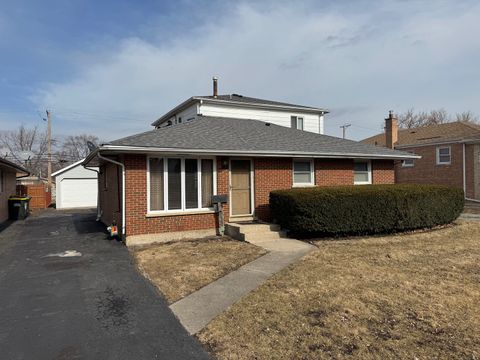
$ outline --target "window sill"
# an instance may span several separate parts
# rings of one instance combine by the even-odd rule
[[[438,163],[435,165],[440,166],[449,166],[452,164],[450,163]]]
[[[311,187],[315,187],[317,185],[313,184],[309,184],[305,183],[306,184],[293,184],[292,187],[293,188]]]
[[[157,212],[159,213],[153,212],[148,213],[144,216],[147,218],[163,217],[174,216],[190,215],[201,214],[212,214],[216,212],[212,209],[207,209],[205,210],[200,210],[182,211],[162,212]]]
[[[372,185],[372,182],[354,182],[354,185]]]

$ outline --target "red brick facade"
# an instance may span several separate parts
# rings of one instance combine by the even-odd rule
[[[315,159],[315,184],[318,186],[330,186],[349,185],[353,185],[354,181],[353,160],[351,159]]]
[[[423,157],[420,159],[414,159],[414,167],[402,167],[401,162],[397,162],[395,166],[395,175],[398,183],[438,184],[455,187],[463,189],[464,185],[463,168],[463,144],[449,144],[441,146],[451,146],[451,165],[437,165],[436,160],[437,145],[409,148],[407,150]],[[475,176],[475,161],[479,162],[474,155],[476,145],[466,145],[465,153],[466,163],[466,183],[467,187],[466,196],[470,198],[480,197],[480,194],[478,190],[479,182],[478,176]]]
[[[126,236],[144,234],[209,229],[217,227],[217,216],[213,213],[172,215],[166,216],[147,216],[147,161],[145,155],[125,155],[124,159],[126,178]],[[293,163],[291,158],[255,158],[253,162],[254,166],[254,216],[269,221],[269,193],[274,190],[291,188],[293,181]],[[353,185],[353,160],[345,159],[316,159],[315,164],[315,182],[316,186]],[[373,160],[372,165],[372,179],[374,183],[394,183],[394,168],[393,161]],[[219,157],[217,161],[217,194],[229,194],[229,174],[227,157]],[[119,213],[114,197],[114,191],[103,191],[100,198],[102,209],[108,209],[104,202],[109,201],[111,205],[110,215],[104,210],[103,222],[109,223],[105,221],[112,216],[118,220]],[[229,209],[228,204],[224,207],[225,221],[229,220]],[[99,178],[100,187],[103,180],[102,173]],[[111,177],[116,178],[116,172]],[[109,189],[114,189],[112,184]]]

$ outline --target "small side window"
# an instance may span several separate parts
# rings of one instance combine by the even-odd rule
[[[294,186],[309,186],[314,185],[314,171],[313,160],[294,160],[293,165],[293,182]]]
[[[304,130],[304,119],[303,117],[295,116],[291,116],[291,128],[300,130]]]
[[[354,185],[371,184],[372,182],[371,165],[371,161],[355,161],[354,166]]]
[[[402,161],[402,167],[414,167],[414,159],[406,159]]]
[[[443,147],[437,147],[436,152],[437,165],[450,165],[451,163],[451,148],[450,146],[447,146]]]

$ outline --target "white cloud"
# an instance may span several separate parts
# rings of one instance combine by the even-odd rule
[[[381,121],[388,110],[402,111],[413,106],[419,108],[444,107],[452,111],[470,110],[480,113],[477,102],[480,92],[477,83],[480,73],[476,60],[480,54],[480,49],[476,34],[480,34],[480,6],[459,5],[455,2],[439,2],[434,10],[429,2],[405,2],[385,1],[362,7],[313,9],[309,4],[285,3],[275,6],[261,6],[242,4],[211,17],[207,23],[192,30],[168,41],[168,45],[138,38],[124,39],[114,50],[94,56],[85,56],[90,60],[81,67],[70,81],[48,85],[32,98],[39,107],[50,107],[61,119],[63,132],[87,131],[109,138],[119,137],[128,133],[147,130],[154,119],[188,97],[211,92],[211,75],[220,76],[220,92],[233,93],[330,108],[332,112],[327,119],[327,132],[339,136],[338,125],[347,120],[358,127],[352,127],[352,137],[362,138],[379,129]],[[151,38],[162,38],[158,32]]]

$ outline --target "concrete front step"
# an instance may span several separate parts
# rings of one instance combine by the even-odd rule
[[[280,230],[280,226],[275,224],[259,223],[250,222],[248,223],[227,223],[225,227],[225,231],[227,235],[238,240],[251,242],[260,241],[268,241],[281,239],[286,237],[286,234]]]

